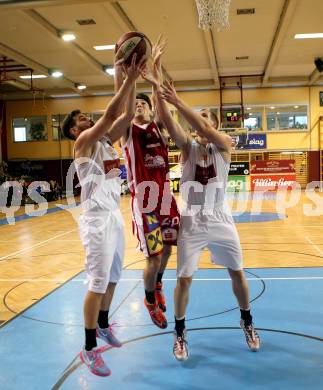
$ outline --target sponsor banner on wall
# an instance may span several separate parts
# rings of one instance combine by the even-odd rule
[[[249,162],[231,162],[230,164],[230,168],[229,175],[236,175],[234,176],[241,175],[249,175]]]
[[[256,161],[252,161],[251,164],[251,174],[282,174],[295,173],[295,160],[258,160]]]
[[[230,176],[228,177],[227,186],[227,191],[229,192],[246,191],[246,176]]]
[[[234,135],[232,136],[234,144],[235,144],[235,149],[240,150],[264,149],[268,148],[267,147],[267,141],[266,134],[248,134],[244,133],[246,134]]]
[[[128,179],[127,178],[127,173],[126,166],[124,165],[120,165],[119,168],[121,171],[121,173],[120,178],[124,180]]]
[[[251,191],[265,191],[270,190],[274,191],[280,189],[293,189],[295,185],[296,181],[296,174],[278,175],[265,175],[251,175]]]

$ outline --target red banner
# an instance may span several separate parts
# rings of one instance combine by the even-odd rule
[[[265,191],[270,190],[274,191],[278,189],[286,189],[290,190],[294,188],[296,181],[296,174],[280,175],[270,175],[255,175],[251,176],[251,191]]]
[[[252,161],[251,164],[251,174],[280,174],[295,173],[295,160],[258,160],[256,161]]]

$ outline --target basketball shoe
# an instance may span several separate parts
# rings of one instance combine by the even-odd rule
[[[147,299],[144,299],[144,303],[154,324],[160,328],[164,329],[167,328],[168,325],[167,320],[163,312],[157,304],[157,302],[154,304],[148,304],[146,300]]]
[[[255,352],[259,351],[260,347],[260,339],[254,327],[253,323],[250,323],[252,324],[246,326],[245,322],[242,318],[240,321],[240,325],[242,329],[244,332],[246,340],[248,346],[251,351]]]
[[[111,371],[110,370],[106,365],[99,351],[95,349],[88,351],[83,348],[81,352],[80,353],[80,358],[82,362],[86,365],[93,374],[100,376],[107,376],[111,375]]]
[[[188,344],[186,338],[187,334],[185,329],[182,336],[178,336],[175,330],[174,335],[174,340],[173,353],[176,360],[181,361],[185,361],[188,359],[189,355],[188,348]]]
[[[113,331],[113,324],[107,328],[103,328],[97,327],[96,332],[96,336],[104,341],[108,344],[112,346],[112,347],[119,348],[122,346],[122,343],[118,340]]]

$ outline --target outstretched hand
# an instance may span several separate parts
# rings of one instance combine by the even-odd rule
[[[146,66],[146,59],[144,56],[136,65],[137,54],[134,54],[132,57],[131,63],[129,66],[123,65],[123,68],[124,72],[128,78],[135,81],[142,73],[143,70]]]
[[[161,88],[161,97],[167,101],[169,103],[174,105],[178,102],[178,98],[174,85],[172,81],[165,81]]]
[[[158,71],[160,74],[162,70],[161,65],[161,57],[164,52],[167,42],[166,38],[161,34],[160,34],[156,42],[153,46],[152,51],[152,56],[154,65]]]
[[[154,65],[153,64],[153,68],[149,67],[147,64],[142,68],[141,73],[142,78],[152,85],[154,87],[158,88],[160,84],[160,80],[158,75],[158,71],[156,69]]]

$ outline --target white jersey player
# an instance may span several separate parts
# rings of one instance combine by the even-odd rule
[[[97,344],[97,337],[115,347],[121,347],[121,343],[114,335],[108,321],[109,309],[116,285],[121,275],[124,247],[123,219],[119,207],[119,201],[121,189],[121,183],[119,167],[120,163],[118,154],[112,145],[124,135],[134,114],[135,105],[130,103],[135,100],[135,81],[139,76],[142,63],[135,65],[136,55],[130,66],[125,70],[126,76],[123,84],[108,106],[100,119],[94,124],[86,115],[77,110],[73,111],[65,118],[62,129],[65,136],[75,141],[74,149],[76,169],[82,189],[81,196],[82,206],[84,210],[79,222],[80,234],[86,255],[86,271],[88,282],[88,291],[84,303],[85,345],[80,354],[80,358],[95,375],[108,376],[111,372],[104,362]]]
[[[260,346],[259,337],[253,325],[249,302],[249,288],[243,271],[241,246],[236,228],[226,200],[226,185],[230,164],[231,138],[217,130],[218,124],[216,118],[212,118],[211,112],[206,108],[199,113],[195,112],[179,98],[172,84],[166,83],[161,89],[161,97],[175,106],[197,133],[199,137],[195,140],[178,125],[175,132],[170,133],[177,145],[182,150],[182,159],[183,173],[181,181],[181,192],[186,204],[183,210],[178,241],[177,266],[177,285],[175,291],[175,338],[173,350],[175,358],[179,360],[187,360],[188,354],[185,326],[185,315],[189,297],[189,290],[194,272],[198,267],[198,262],[203,249],[208,248],[211,252],[213,262],[227,268],[232,281],[233,291],[238,301],[241,312],[241,319],[240,324],[244,332],[248,346],[253,351],[257,351]]]

